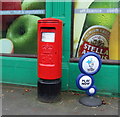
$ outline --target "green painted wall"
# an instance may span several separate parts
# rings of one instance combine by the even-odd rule
[[[78,68],[78,64],[76,63],[71,63],[69,62],[70,58],[71,32],[71,12],[72,3],[70,2],[47,2],[46,7],[46,17],[52,17],[57,18],[62,20],[64,24],[63,29],[63,53],[62,72],[62,90],[71,90],[78,91],[78,90],[75,83],[76,78],[80,73],[79,69]],[[0,57],[0,65],[2,81],[4,83],[17,84],[21,85],[36,86],[37,84],[38,77],[37,76],[37,59],[35,58],[30,58],[10,57]],[[118,76],[118,65],[102,65],[102,67],[100,71],[95,76],[94,74],[95,80],[95,84],[99,90],[99,93],[105,94],[109,94],[113,93],[115,94],[119,92],[120,93],[118,86],[118,81],[119,83]]]
[[[38,78],[37,75],[37,59],[27,58],[9,57],[0,57],[1,62],[2,64],[0,65],[2,70],[2,82],[6,83],[15,84],[32,86],[36,86]],[[120,92],[118,89],[118,76],[119,70],[117,65],[102,65],[102,67],[100,71],[95,75],[94,74],[95,84],[99,90],[100,93],[115,93],[115,95],[119,92],[120,94]],[[76,78],[80,73],[79,69],[78,68],[78,64],[76,63],[68,63],[63,62],[62,66],[63,76],[61,79],[62,79],[62,90],[68,90],[78,91],[78,90],[75,83]]]
[[[38,77],[37,76],[37,59],[27,58],[10,57],[0,57],[0,61],[2,61],[0,65],[1,66],[0,68],[2,72],[2,74],[0,76],[2,76],[2,82],[5,83],[16,84],[20,85],[37,86]],[[64,65],[63,70],[63,75],[64,77],[62,79],[62,88],[63,90],[67,90],[68,88],[68,67]]]

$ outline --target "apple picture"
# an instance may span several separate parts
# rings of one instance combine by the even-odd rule
[[[7,33],[6,37],[12,41],[14,46],[14,53],[19,54],[36,54],[37,52],[37,24],[38,20],[42,19],[41,18],[37,16],[33,15],[25,15],[18,17],[10,26],[7,31]]]
[[[2,0],[1,4],[2,8],[1,10],[4,10],[2,11],[7,10],[21,10],[21,0],[8,0],[10,1],[6,0]],[[8,27],[12,22],[13,21],[18,17],[21,15],[2,15],[2,24],[1,22],[2,26],[2,31],[6,31]]]
[[[87,28],[94,25],[101,25],[106,27],[110,29],[111,29],[117,15],[117,13],[90,13],[89,15],[88,13],[86,17],[85,28],[87,27]],[[117,8],[118,7],[118,3],[116,2],[93,2],[90,6],[89,8]]]
[[[42,1],[44,0],[23,0],[22,6],[22,10],[45,10],[45,2]],[[39,14],[36,16],[40,16],[42,18],[46,17],[45,16],[45,14]]]
[[[12,41],[6,38],[2,38],[4,39],[0,39],[0,53],[5,53],[12,54],[14,51],[14,47]]]

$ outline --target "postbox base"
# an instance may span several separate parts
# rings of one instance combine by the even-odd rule
[[[39,79],[38,81],[38,85],[37,89],[38,97],[39,101],[47,103],[50,103],[55,102],[60,100],[60,96],[61,86],[61,80],[60,79],[54,80],[47,80]]]

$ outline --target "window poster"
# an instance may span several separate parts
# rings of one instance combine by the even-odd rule
[[[98,54],[103,59],[119,60],[120,58],[118,55],[118,50],[119,50],[118,46],[118,42],[120,39],[120,38],[118,35],[120,31],[120,25],[118,22],[120,19],[120,15],[118,14],[119,10],[118,5],[119,7],[118,2],[106,1],[108,2],[102,2],[95,0],[89,0],[85,2],[82,1],[84,0],[76,0],[76,2],[74,4],[74,20],[73,38],[73,57],[80,57],[84,54],[88,52],[94,52]]]
[[[2,32],[2,36],[0,38],[0,53],[5,54],[3,53],[12,54],[37,54],[37,26],[38,20],[45,17],[45,2],[42,1],[44,0],[3,0],[1,3],[2,9],[0,13],[1,20],[0,32]]]

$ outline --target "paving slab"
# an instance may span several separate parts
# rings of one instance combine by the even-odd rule
[[[2,97],[2,115],[118,115],[119,105],[118,107],[119,98],[115,97],[103,96],[99,96],[97,95],[102,101],[103,102],[101,106],[97,107],[91,107],[85,106],[79,103],[79,99],[84,96],[86,95],[84,94],[80,94],[76,92],[69,91],[65,92],[61,92],[61,96],[60,94],[61,100],[54,103],[44,103],[39,101],[37,97],[37,88],[35,87],[22,86],[6,84],[2,84],[2,93],[0,96],[1,99]]]

